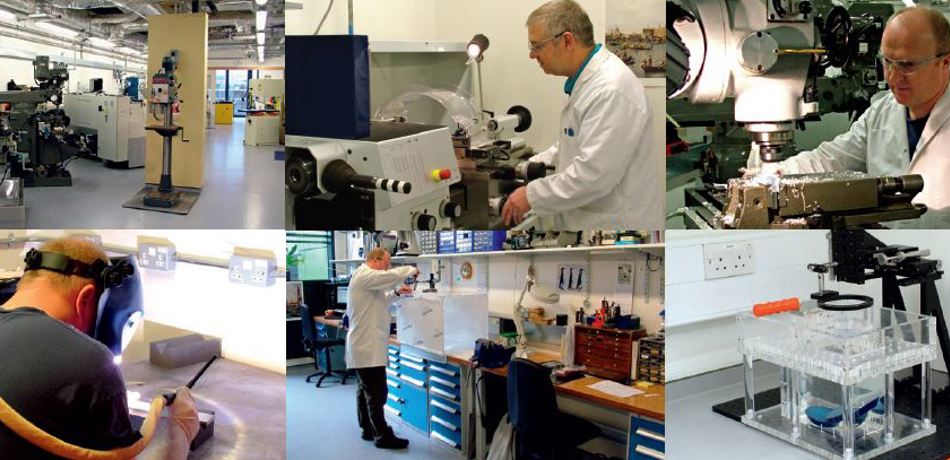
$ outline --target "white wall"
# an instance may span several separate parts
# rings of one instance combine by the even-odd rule
[[[524,285],[529,265],[534,264],[538,283],[561,294],[559,303],[550,305],[540,304],[527,297],[523,303],[525,307],[539,306],[544,308],[546,317],[553,318],[558,314],[571,314],[583,305],[588,291],[558,290],[560,265],[586,264],[585,277],[589,287],[590,306],[594,309],[599,308],[602,298],[620,304],[622,314],[633,313],[641,317],[641,325],[650,333],[656,333],[661,327],[659,313],[663,309],[664,265],[662,260],[651,256],[648,269],[646,253],[634,250],[627,250],[620,253],[593,254],[589,257],[581,253],[545,253],[532,256],[512,254],[450,258],[442,259],[442,282],[436,286],[440,292],[462,293],[487,292],[489,300],[489,315],[511,319],[513,308]],[[529,339],[549,342],[560,341],[559,330],[539,328],[528,324]],[[414,264],[420,268],[420,290],[428,286],[425,282],[437,262],[429,259],[393,262],[399,264]],[[617,280],[618,264],[633,264],[634,273],[632,286],[619,284]],[[462,279],[459,273],[463,262],[470,262],[474,268],[474,276],[469,280]],[[588,315],[593,309],[584,307]]]
[[[179,263],[174,272],[169,273],[142,269],[146,314],[145,319],[160,324],[220,338],[222,342],[224,357],[250,365],[277,372],[285,372],[285,327],[284,316],[285,280],[279,276],[275,284],[266,288],[230,283],[227,269],[183,263]],[[285,239],[283,230],[202,231],[198,230],[92,230],[101,236],[104,244],[136,247],[138,235],[162,237],[174,243],[179,253],[227,261],[235,246],[270,250],[275,253],[279,266],[284,266]],[[30,235],[59,236],[62,231],[29,231]]]
[[[756,303],[792,297],[807,298],[810,293],[817,290],[817,277],[806,269],[807,263],[822,262],[829,260],[827,231],[666,231],[667,267],[675,267],[667,273],[667,340],[666,345],[667,379],[672,381],[738,364],[742,361],[738,351],[738,334],[734,315],[741,311],[747,311]],[[706,281],[704,272],[703,244],[748,241],[753,243],[754,274]]]

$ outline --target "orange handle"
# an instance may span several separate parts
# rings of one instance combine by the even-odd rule
[[[799,310],[800,306],[799,298],[788,298],[781,300],[756,304],[753,307],[753,312],[756,317],[758,317],[789,311]]]

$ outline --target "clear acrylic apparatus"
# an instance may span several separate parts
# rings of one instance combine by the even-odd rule
[[[931,420],[931,363],[936,357],[936,325],[932,317],[909,312],[876,307],[850,311],[830,311],[819,308],[814,302],[803,303],[800,310],[758,317],[749,312],[738,315],[740,351],[744,360],[745,410],[742,423],[784,440],[825,458],[854,460],[870,458],[935,433],[936,429]],[[920,380],[919,412],[906,414],[895,411],[895,373],[922,365]],[[763,408],[755,404],[756,360],[771,363],[779,367],[778,376],[769,376],[757,382],[778,380],[780,399],[777,405]]]

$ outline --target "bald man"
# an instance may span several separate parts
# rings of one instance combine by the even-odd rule
[[[385,420],[384,409],[388,395],[385,370],[388,362],[388,341],[390,334],[391,317],[389,308],[394,296],[411,293],[411,289],[404,285],[397,290],[392,290],[409,277],[417,275],[418,271],[415,267],[407,266],[391,268],[390,254],[382,248],[375,248],[368,253],[365,262],[353,272],[349,284],[349,299],[346,313],[349,319],[349,329],[346,337],[345,356],[347,368],[356,370],[359,382],[357,393],[357,416],[364,440],[374,440],[376,447],[384,449],[400,449],[408,447],[408,440],[397,437]]]
[[[864,172],[877,176],[916,174],[923,176],[925,187],[913,202],[928,205],[928,212],[920,219],[896,222],[890,225],[907,228],[950,228],[950,132],[950,96],[946,90],[950,81],[950,25],[942,13],[926,7],[913,7],[899,11],[888,20],[883,35],[880,57],[890,91],[873,102],[869,109],[852,125],[849,131],[821,144],[814,150],[804,152],[779,164],[778,171],[784,174],[795,174],[847,170]]]

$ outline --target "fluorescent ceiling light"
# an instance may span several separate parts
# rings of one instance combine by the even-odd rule
[[[258,45],[264,45],[265,41],[265,33],[263,32],[258,32],[256,35],[256,40]]]
[[[264,46],[260,45],[258,46],[257,47],[257,53],[259,57],[263,58],[264,54]]]
[[[127,54],[135,55],[139,55],[142,54],[141,51],[133,49],[126,47],[118,47],[120,48],[116,48],[116,51]]]
[[[256,11],[256,29],[259,31],[263,31],[266,27],[266,23],[267,11],[263,10]]]
[[[115,48],[116,44],[108,40],[103,39],[96,37],[89,37],[89,41],[92,45],[103,48]]]
[[[69,38],[73,38],[80,34],[79,32],[47,22],[39,22],[35,24],[39,28],[47,32],[64,37]]]
[[[264,6],[267,2],[267,0],[255,0],[255,3],[259,6]]]

